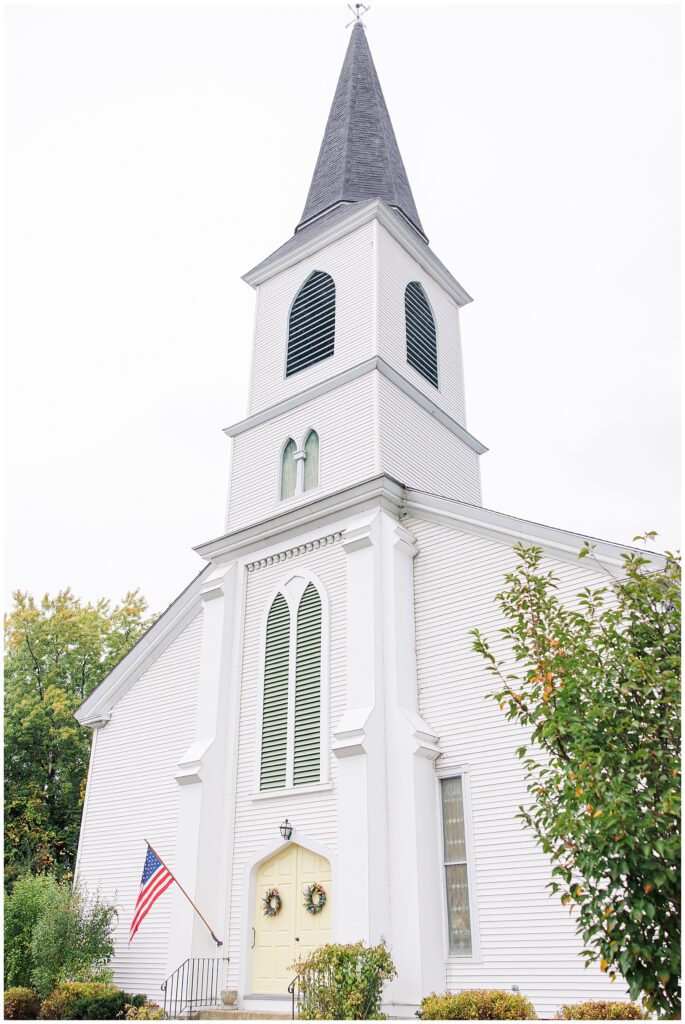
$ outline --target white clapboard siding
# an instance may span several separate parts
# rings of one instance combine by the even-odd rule
[[[120,912],[115,935],[114,981],[129,993],[147,993],[152,1000],[160,1002],[160,986],[166,977],[170,919],[171,889],[161,896],[145,920],[129,948],[128,933],[137,896],[146,850],[144,838],[150,841],[173,870],[177,827],[178,785],[174,777],[178,761],[192,740],[197,692],[202,621],[200,612],[115,705],[110,722],[95,733],[95,750],[91,765],[88,798],[83,820],[78,877],[88,889],[116,902]]]
[[[469,631],[476,626],[493,639],[503,624],[494,598],[516,561],[512,546],[411,518],[403,522],[417,538],[419,553],[415,561],[415,597],[420,712],[440,738],[443,755],[438,763],[441,771],[451,768],[469,768],[477,882],[477,907],[482,963],[448,956],[445,980],[450,991],[478,987],[510,989],[515,984],[534,1002],[539,1015],[551,1018],[561,1003],[589,998],[627,997],[621,982],[613,983],[594,966],[585,970],[578,952],[583,948],[567,909],[545,889],[552,875],[549,861],[514,815],[527,798],[522,766],[515,753],[524,735],[520,728],[507,720],[494,701],[485,697],[496,685],[473,649]],[[545,568],[553,568],[561,582],[560,593],[570,601],[585,586],[603,585],[607,579],[586,561],[575,563],[547,559]]]
[[[258,290],[249,407],[249,413],[253,414],[363,361],[372,355],[374,315],[373,306],[373,226],[370,222],[326,247],[323,251],[307,257],[260,285]],[[332,276],[336,290],[336,306],[334,355],[290,376],[285,376],[289,313],[298,291],[314,270],[324,271]]]
[[[233,530],[270,516],[278,512],[369,478],[377,473],[376,428],[375,371],[246,431],[234,437],[227,528]],[[319,437],[319,487],[296,498],[280,502],[279,481],[280,460],[285,442],[291,436],[300,447],[309,428],[315,429]]]
[[[257,792],[258,725],[262,683],[261,672],[264,611],[277,588],[294,575],[313,573],[323,584],[324,630],[326,621],[326,602],[330,611],[329,684],[329,720],[321,722],[328,738],[330,780],[335,783],[335,761],[331,751],[330,732],[342,713],[344,700],[346,639],[345,556],[339,541],[248,574],[245,616],[240,715],[232,882],[225,930],[230,961],[230,987],[237,987],[240,970],[244,867],[262,848],[278,839],[280,824],[287,816],[299,833],[336,852],[336,815],[335,792],[329,788],[316,792],[298,792],[292,789],[285,794],[255,799]],[[245,992],[251,992],[251,979],[248,975]],[[325,635],[322,647],[325,656],[327,647]]]
[[[456,435],[384,377],[379,375],[380,469],[406,485],[416,489],[476,504],[481,504],[479,456],[464,444]]]
[[[456,303],[431,276],[426,273],[384,227],[378,224],[378,354],[396,370],[460,424],[466,427],[462,354],[459,315],[459,309]],[[405,288],[410,281],[418,281],[422,286],[430,304],[436,325],[439,387],[435,388],[424,376],[407,363],[405,321]]]

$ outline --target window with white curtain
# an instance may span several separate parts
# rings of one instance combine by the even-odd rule
[[[303,490],[306,491],[314,489],[318,486],[319,470],[319,437],[315,430],[310,430],[306,438],[304,448],[305,457],[304,462],[304,469]]]
[[[319,485],[319,464],[320,444],[318,432],[309,428],[303,439],[300,448],[291,436],[287,441],[282,449],[280,471],[280,500],[286,500],[301,495],[305,492],[315,490]]]
[[[282,450],[281,471],[280,496],[282,500],[293,497],[296,493],[297,481],[297,465],[295,457],[297,450],[297,446],[294,440],[290,438]]]
[[[449,954],[460,956],[471,956],[473,951],[468,869],[467,827],[464,794],[464,779],[462,775],[441,779],[444,866],[449,945]]]

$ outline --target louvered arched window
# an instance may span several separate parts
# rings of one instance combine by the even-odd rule
[[[331,275],[321,271],[314,271],[303,284],[294,301],[289,315],[286,377],[334,354],[335,317],[335,285]]]
[[[297,467],[295,457],[297,446],[294,440],[290,437],[282,450],[281,463],[280,490],[281,501],[294,496],[296,491],[297,475]]]
[[[437,343],[435,321],[425,291],[419,282],[413,281],[406,286],[405,293],[406,342],[407,350],[407,362],[427,380],[437,388],[438,384]]]
[[[316,431],[310,430],[306,437],[304,448],[305,457],[304,462],[304,479],[303,488],[305,492],[314,489],[318,486],[319,478],[319,437]]]
[[[262,722],[260,789],[265,790],[284,787],[286,783],[289,682],[290,614],[287,601],[282,594],[278,594],[272,603],[267,620]]]
[[[259,785],[261,791],[321,782],[322,649],[322,599],[314,583],[308,583],[297,602],[292,592],[290,602],[282,592],[276,596],[269,610],[266,629]]]

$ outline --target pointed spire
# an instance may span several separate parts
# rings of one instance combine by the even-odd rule
[[[341,203],[360,202],[380,198],[403,214],[426,241],[368,44],[363,23],[355,21],[325,131],[304,211],[296,232],[312,220]]]

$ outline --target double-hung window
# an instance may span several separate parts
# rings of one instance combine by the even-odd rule
[[[466,818],[465,783],[464,774],[441,779],[441,789],[444,868],[449,948],[449,954],[457,956],[473,956],[474,938],[472,932],[471,897],[469,890],[469,858],[468,825]]]

